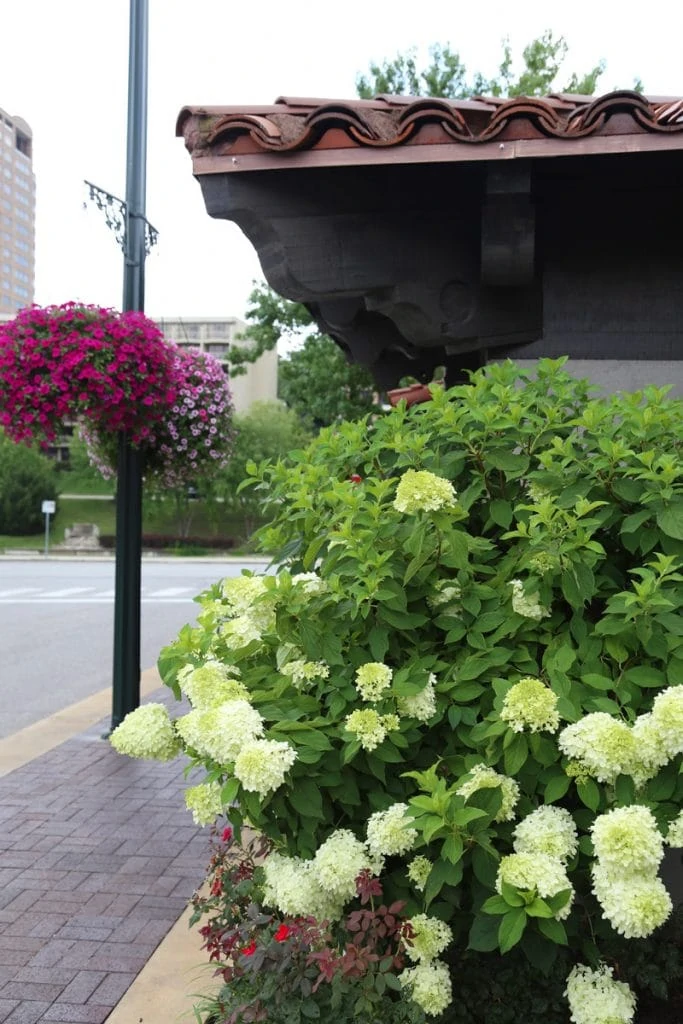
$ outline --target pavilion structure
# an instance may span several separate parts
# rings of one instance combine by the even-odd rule
[[[236,222],[257,250],[266,280],[282,295],[307,305],[323,332],[332,336],[351,359],[369,367],[381,387],[392,387],[405,375],[429,381],[436,367],[445,366],[449,383],[491,358],[570,355],[574,359],[664,361],[679,378],[683,359],[683,98],[647,96],[621,90],[596,98],[566,94],[535,98],[453,100],[388,96],[367,100],[280,98],[270,106],[184,107],[176,131],[184,139],[210,215]]]

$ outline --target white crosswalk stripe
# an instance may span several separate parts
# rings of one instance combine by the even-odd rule
[[[99,590],[94,587],[73,587],[54,590],[47,590],[34,587],[0,590],[0,605],[61,604],[98,604],[113,603],[115,596],[115,589]],[[181,587],[169,587],[147,591],[142,587],[141,604],[182,604],[190,602],[202,587],[198,585]]]
[[[93,587],[72,587],[51,591],[45,591],[40,595],[45,598],[51,598],[70,597],[79,594],[91,592],[96,589]]]

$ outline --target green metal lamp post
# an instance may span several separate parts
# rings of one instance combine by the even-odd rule
[[[107,225],[113,229],[124,252],[123,311],[144,311],[145,259],[158,234],[145,217],[146,199],[147,89],[148,69],[148,0],[130,0],[126,191],[125,202],[86,181],[90,197],[105,214]],[[140,703],[140,603],[141,581],[142,491],[141,459],[139,451],[132,447],[126,434],[121,432],[119,441],[116,505],[116,547],[112,715],[111,729],[115,728]]]

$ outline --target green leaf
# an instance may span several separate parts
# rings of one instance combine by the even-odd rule
[[[493,916],[485,914],[476,914],[470,930],[468,940],[468,949],[483,952],[489,952],[498,948],[498,936],[499,922],[497,918]]]
[[[496,894],[496,895],[489,897],[481,907],[481,912],[488,914],[502,915],[508,912],[510,908],[508,903],[503,898],[501,895]]]
[[[666,678],[663,672],[650,666],[638,666],[627,670],[624,674],[624,678],[640,687],[649,688],[664,688],[666,685]]]
[[[625,517],[621,524],[620,531],[622,535],[633,533],[638,530],[641,525],[651,518],[652,514],[652,509],[644,509]]]
[[[445,861],[439,860],[433,866],[426,883],[424,891],[424,897],[426,905],[429,905],[440,892],[444,885],[458,886],[462,878],[462,863],[454,865]]]
[[[561,586],[564,597],[573,608],[581,608],[593,595],[595,588],[595,580],[592,570],[584,563],[576,562],[567,570],[562,573],[561,580]]]
[[[635,801],[635,785],[633,779],[629,776],[623,775],[619,775],[616,780],[614,786],[615,794],[618,804],[624,806],[629,806]]]
[[[442,846],[441,852],[441,856],[452,864],[457,864],[460,860],[463,854],[463,841],[460,835],[452,834],[446,838]]]
[[[527,455],[520,453],[516,453],[508,448],[501,448],[499,449],[492,449],[487,452],[484,458],[485,466],[503,470],[508,478],[515,478],[524,474],[528,469],[530,461]]]
[[[537,898],[531,903],[525,907],[528,916],[538,918],[550,918],[554,916],[553,911],[544,900]]]
[[[495,499],[490,502],[488,511],[491,518],[494,523],[502,528],[507,529],[512,521],[513,517],[512,506],[510,502],[502,499]]]
[[[323,818],[323,808],[320,790],[313,780],[297,778],[294,782],[292,787],[287,794],[287,798],[296,811],[303,816],[318,819]]]
[[[318,1003],[313,999],[305,999],[300,1005],[301,1014],[305,1017],[311,1019],[319,1019],[321,1012]]]
[[[234,778],[230,778],[223,786],[221,790],[221,800],[224,806],[230,806],[235,800],[239,791],[240,785],[239,779]]]
[[[519,942],[526,926],[527,918],[524,908],[520,907],[511,910],[504,916],[500,923],[498,934],[499,948],[503,954],[507,952]]]
[[[581,681],[589,687],[603,691],[608,691],[614,689],[615,684],[613,679],[609,677],[593,673],[588,673],[580,677]]]
[[[568,941],[566,931],[563,924],[553,918],[548,919],[542,918],[538,918],[538,925],[539,931],[547,938],[557,945],[568,945]]]
[[[544,792],[544,803],[550,804],[562,798],[566,793],[569,788],[570,782],[570,778],[564,774],[552,777],[546,785]]]
[[[505,901],[508,905],[508,909],[511,907],[517,908],[525,905],[525,900],[515,887],[506,882],[502,882],[501,887],[501,893]]]
[[[662,532],[669,537],[679,540],[683,540],[683,501],[674,499],[658,512],[656,516],[657,524]]]
[[[378,662],[382,662],[389,647],[388,630],[381,627],[374,627],[370,632],[368,638],[369,647],[373,657]]]
[[[512,740],[504,752],[504,761],[505,773],[510,776],[515,776],[520,770],[526,762],[528,755],[528,746],[526,736],[517,732]]]
[[[594,780],[589,778],[584,781],[577,782],[576,788],[580,799],[585,806],[594,812],[598,809],[600,802],[600,792],[598,787]]]
[[[473,873],[478,881],[488,889],[493,888],[497,874],[498,865],[498,861],[495,856],[488,852],[481,845],[477,845],[472,848],[471,856]]]

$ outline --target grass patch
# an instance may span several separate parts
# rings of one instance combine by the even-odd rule
[[[65,529],[79,523],[89,523],[97,526],[101,535],[116,535],[116,515],[115,502],[112,495],[111,500],[80,498],[76,499],[58,498],[56,515],[50,517],[50,546],[64,544]],[[220,504],[211,504],[201,501],[191,501],[191,518],[188,532],[194,537],[231,537],[236,541],[232,552],[247,553],[254,550],[250,546],[243,519],[224,512]],[[173,500],[145,500],[143,504],[143,533],[169,534],[179,536],[182,528]],[[28,536],[0,535],[0,550],[44,550],[44,531]],[[216,549],[206,549],[207,554],[216,553]]]

